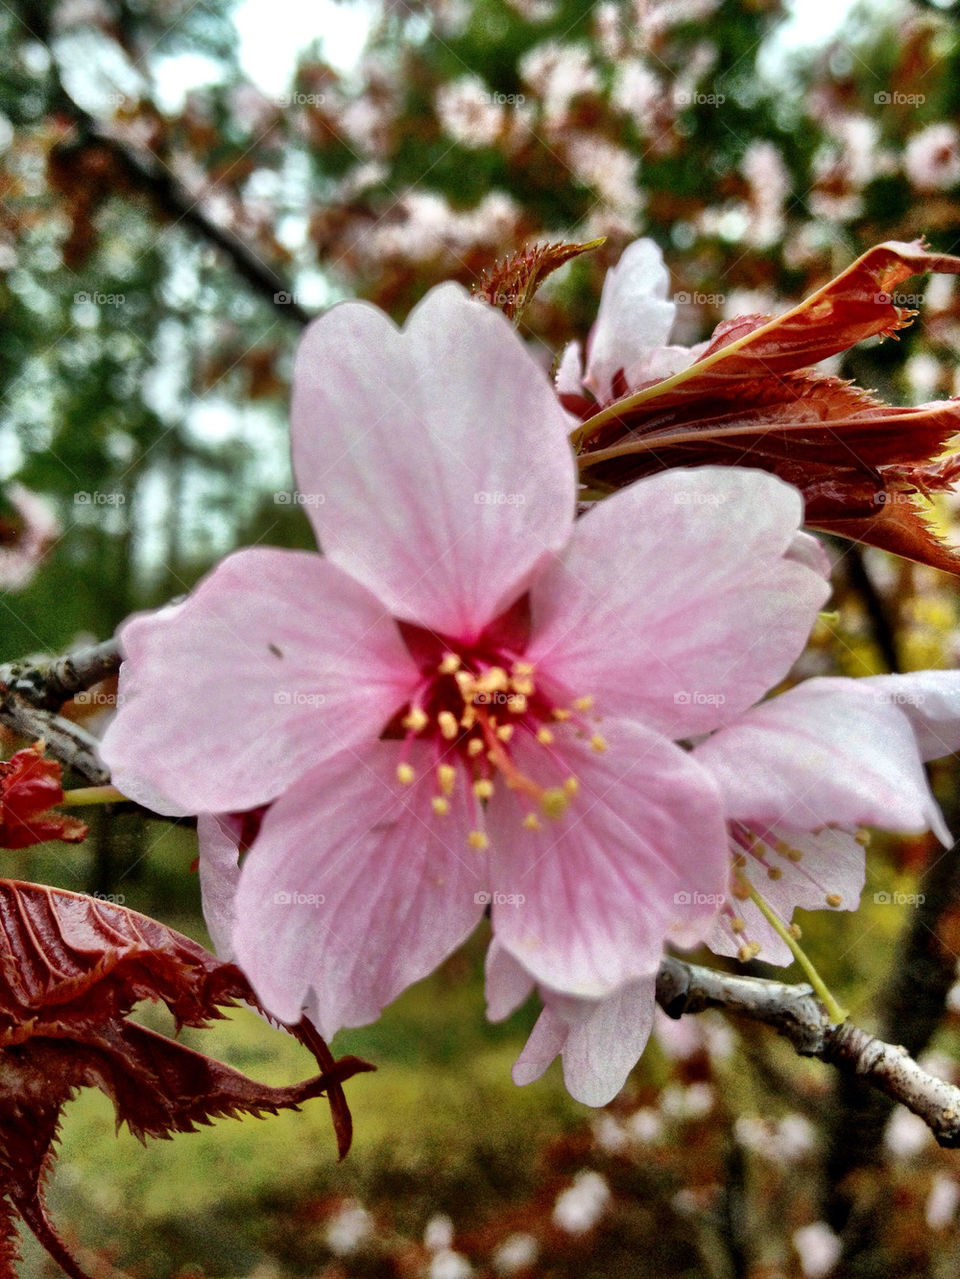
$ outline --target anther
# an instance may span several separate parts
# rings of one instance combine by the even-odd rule
[[[553,733],[547,727],[541,727],[537,732],[536,736],[538,742],[544,745],[549,745],[553,743],[554,739]]]
[[[761,947],[760,942],[752,941],[743,944],[738,951],[738,959],[742,962],[748,962],[754,959],[760,953]]]
[[[567,794],[560,788],[551,788],[544,790],[539,799],[540,807],[545,816],[554,820],[561,818],[566,811],[569,803]]]
[[[506,724],[498,727],[496,730],[496,735],[501,742],[508,742],[511,738],[514,732],[514,725],[510,724]]]
[[[414,705],[409,712],[402,720],[402,726],[407,729],[415,733],[419,733],[429,723],[429,718],[422,708]]]
[[[482,831],[473,830],[468,834],[467,841],[469,847],[479,851],[485,850],[488,846],[489,842],[486,835]]]
[[[475,796],[480,799],[485,800],[490,799],[494,792],[494,786],[492,781],[488,779],[482,778],[475,781],[472,788]]]
[[[583,696],[575,699],[572,706],[578,711],[587,711],[593,708],[594,702],[593,696]]]
[[[404,785],[411,785],[415,779],[415,771],[411,765],[407,763],[402,763],[397,766],[396,772],[397,780]]]
[[[443,710],[439,712],[437,719],[442,736],[447,740],[452,740],[458,735],[459,725],[455,716],[449,710]]]
[[[533,831],[541,830],[541,824],[535,813],[528,813],[524,818],[522,824],[524,828]]]
[[[826,896],[826,904],[835,908],[842,906],[842,897],[840,894],[832,893]]]
[[[590,745],[592,750],[597,753],[605,753],[607,749],[607,744],[604,738],[599,734],[594,734],[590,740]]]
[[[467,745],[467,752],[469,756],[474,758],[484,751],[484,741],[480,738],[472,738]]]
[[[450,805],[448,800],[442,796],[433,796],[431,802],[432,808],[435,814],[442,816],[448,814],[450,810]]]
[[[451,652],[444,655],[439,665],[438,669],[439,673],[444,675],[456,673],[461,668],[462,660],[459,655]]]
[[[456,776],[456,770],[452,765],[446,764],[439,764],[436,770],[437,781],[441,791],[445,795],[449,796],[453,792]]]

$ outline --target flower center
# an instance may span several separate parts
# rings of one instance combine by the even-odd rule
[[[408,705],[392,723],[387,735],[404,737],[397,777],[402,784],[413,785],[417,773],[407,758],[413,741],[425,741],[433,744],[435,788],[431,809],[440,818],[451,811],[450,801],[461,778],[469,786],[469,810],[475,815],[477,803],[490,800],[499,785],[514,793],[520,808],[520,825],[527,830],[540,830],[542,817],[560,819],[579,789],[578,779],[571,774],[555,744],[555,733],[568,724],[598,752],[606,750],[606,741],[585,721],[594,699],[585,695],[563,706],[537,681],[535,667],[510,650],[478,646],[467,649],[444,648],[422,667],[423,681]],[[549,761],[545,771],[556,776],[556,784],[546,785],[534,780],[517,762],[518,746],[532,741]],[[476,850],[486,848],[488,839],[473,820],[467,843]]]

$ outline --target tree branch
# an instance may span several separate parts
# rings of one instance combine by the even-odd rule
[[[664,957],[657,979],[657,1002],[672,1018],[714,1007],[767,1024],[788,1040],[800,1055],[819,1058],[838,1067],[845,1075],[862,1080],[911,1110],[929,1126],[940,1146],[960,1147],[960,1089],[924,1071],[903,1047],[885,1042],[849,1023],[832,1024],[809,986],[735,975]]]
[[[101,785],[109,782],[109,775],[99,756],[97,739],[80,726],[56,713],[65,702],[117,672],[122,661],[117,640],[112,639],[45,662],[17,662],[0,666],[0,722],[19,735],[32,740],[43,740],[49,753],[62,763],[74,769],[93,784]]]

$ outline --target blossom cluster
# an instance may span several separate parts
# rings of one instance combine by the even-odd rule
[[[265,1008],[288,1024],[307,1014],[325,1037],[366,1022],[460,946],[489,909],[488,1016],[503,1019],[536,991],[543,1010],[513,1072],[518,1083],[534,1080],[560,1054],[569,1092],[593,1106],[610,1101],[643,1050],[654,1020],[656,975],[665,944],[781,964],[791,962],[794,909],[854,910],[863,886],[866,827],[949,836],[922,764],[960,747],[960,674],[938,670],[888,677],[813,678],[780,692],[830,594],[828,556],[803,526],[803,499],[795,487],[739,458],[738,465],[671,468],[623,487],[581,515],[567,399],[629,391],[696,361],[698,351],[667,345],[675,315],[662,262],[650,242],[639,242],[609,278],[585,356],[568,349],[555,386],[505,317],[452,283],[432,289],[400,329],[369,303],[340,303],[310,326],[297,353],[292,406],[292,460],[305,507],[323,554],[250,547],[224,559],[185,601],[125,623],[118,712],[101,747],[118,788],[161,814],[198,814],[205,913],[218,952],[240,964]]]

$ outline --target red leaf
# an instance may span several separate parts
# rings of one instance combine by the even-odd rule
[[[202,947],[152,919],[114,904],[61,890],[7,880],[0,882],[0,1259],[0,1274],[14,1274],[16,1214],[20,1215],[69,1276],[85,1279],[47,1219],[41,1190],[54,1161],[52,1151],[62,1106],[80,1087],[96,1086],[112,1099],[119,1124],[124,1122],[141,1139],[191,1131],[217,1117],[272,1114],[325,1094],[331,1107],[341,1158],[350,1146],[351,1122],[342,1087],[343,1080],[372,1067],[352,1056],[336,1060],[308,1020],[285,1028],[314,1054],[322,1073],[299,1084],[281,1088],[260,1084],[226,1065],[126,1020],[132,1007],[144,997],[164,1002],[180,1025],[203,1026],[239,1001],[260,1007],[245,978],[234,965],[222,963]]]
[[[783,316],[773,318],[749,316],[722,323],[701,358],[672,377],[642,387],[598,410],[570,401],[566,406],[586,419],[574,438],[580,449],[580,469],[594,486],[617,488],[637,478],[669,467],[723,464],[755,467],[773,472],[799,487],[806,498],[808,524],[959,573],[960,556],[940,541],[928,525],[921,495],[949,485],[944,471],[937,477],[929,465],[960,430],[960,401],[952,400],[908,408],[891,407],[859,388],[805,367],[873,335],[892,335],[916,314],[894,305],[890,290],[921,270],[960,273],[960,258],[930,253],[919,242],[882,244],[866,252],[848,269]]]
[[[21,848],[49,840],[80,842],[86,837],[89,828],[77,819],[48,811],[63,800],[60,762],[43,758],[44,743],[39,742],[17,752],[8,761],[0,761],[0,847]]]
[[[569,260],[603,244],[605,236],[589,242],[544,244],[521,250],[486,271],[474,290],[476,296],[502,310],[509,319],[518,322],[543,281],[554,271]]]

